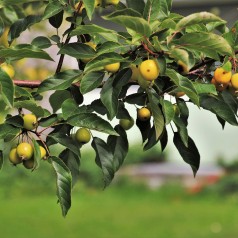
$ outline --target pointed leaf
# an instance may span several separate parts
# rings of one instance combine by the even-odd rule
[[[42,20],[45,20],[53,16],[54,16],[59,13],[63,10],[63,6],[61,4],[58,0],[55,0],[49,3],[48,4],[45,9]]]
[[[86,9],[87,15],[90,21],[91,21],[94,10],[94,8],[95,0],[84,0],[83,2]]]
[[[117,125],[115,128],[115,131],[120,135],[118,136],[114,136],[110,135],[107,140],[108,148],[110,148],[113,154],[113,160],[114,168],[115,172],[119,170],[120,166],[121,167],[128,152],[128,148],[129,146],[127,138],[127,135],[125,131],[121,126]]]
[[[40,165],[41,155],[41,153],[39,145],[35,139],[33,138],[32,140],[34,152],[33,155],[34,153],[34,165],[32,171],[38,169]]]
[[[188,146],[188,133],[187,128],[182,119],[177,116],[175,116],[173,120],[178,130],[178,132],[180,136],[182,141],[187,148]]]
[[[107,187],[111,182],[114,177],[114,173],[113,155],[111,151],[109,150],[108,146],[102,139],[95,137],[94,138],[92,144],[92,146],[94,149],[96,153],[96,158],[95,160],[97,164],[102,170],[104,183],[104,187]]]
[[[177,149],[182,157],[184,161],[190,165],[193,171],[194,176],[196,176],[196,174],[199,168],[200,162],[200,155],[198,150],[195,144],[191,138],[189,136],[188,141],[188,147],[185,146],[181,139],[180,135],[176,132],[175,131],[173,141]]]
[[[52,157],[49,157],[49,160],[56,173],[57,196],[58,197],[62,212],[62,216],[63,214],[64,218],[67,214],[71,206],[71,195],[72,181],[72,177],[69,168],[64,164],[62,160],[54,156],[50,156]]]

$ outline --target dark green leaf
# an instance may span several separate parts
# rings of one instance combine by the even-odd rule
[[[21,129],[8,124],[0,124],[0,139],[5,139],[10,137],[13,138],[19,134],[21,130],[19,130]]]
[[[173,141],[177,149],[182,157],[184,161],[190,165],[193,171],[194,176],[196,176],[196,174],[199,168],[200,162],[200,155],[198,150],[195,144],[191,138],[189,136],[188,141],[188,147],[186,147],[180,137],[179,133],[175,132]]]
[[[23,120],[22,116],[16,115],[17,116],[13,116],[6,119],[5,123],[9,124],[16,127],[22,128],[23,126]]]
[[[50,161],[56,173],[57,179],[56,178],[57,192],[57,197],[58,197],[62,212],[62,214],[64,217],[68,214],[67,213],[71,206],[71,197],[72,181],[72,177],[69,168],[64,164],[62,160],[56,157],[52,156],[50,157],[49,158],[49,162]]]
[[[34,152],[34,165],[32,171],[39,168],[40,164],[41,157],[41,153],[39,145],[35,139],[33,137],[32,139],[33,146]]]
[[[120,135],[118,136],[114,136],[110,135],[107,140],[108,148],[110,148],[113,154],[113,160],[114,168],[115,172],[119,170],[120,166],[121,167],[128,152],[128,148],[129,146],[127,138],[127,135],[125,131],[121,126],[117,125],[115,128],[115,131]]]
[[[49,21],[52,26],[58,29],[61,25],[62,24],[64,11],[63,10],[59,12],[55,15],[49,18]]]
[[[71,95],[69,91],[63,90],[58,90],[60,91],[55,91],[54,93],[50,95],[49,101],[51,106],[53,110],[53,112],[55,112],[60,109],[62,104],[66,99],[71,98]]]
[[[182,119],[177,116],[175,116],[173,120],[176,126],[181,139],[185,146],[188,147],[188,133],[186,125],[183,121]]]
[[[54,16],[59,13],[63,10],[63,6],[61,4],[58,0],[53,0],[55,1],[51,1],[50,4],[49,2],[45,9],[42,20],[44,20],[48,19],[53,16]]]
[[[126,0],[128,8],[131,8],[136,11],[142,14],[143,14],[143,13],[145,6],[144,0],[136,0],[138,1],[132,0]]]
[[[48,48],[51,46],[51,42],[50,41],[47,37],[40,36],[35,38],[34,38],[31,43],[33,45],[39,48],[39,49],[43,49]]]
[[[114,172],[115,174],[113,160],[113,156],[112,152],[108,149],[108,145],[102,139],[95,137],[94,138],[92,144],[92,146],[94,149],[96,153],[96,160],[95,158],[96,163],[102,170],[104,183],[104,187],[108,186],[111,182],[114,177]]]

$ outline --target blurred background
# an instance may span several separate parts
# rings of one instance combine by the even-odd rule
[[[61,216],[59,204],[57,204],[54,173],[47,162],[43,162],[38,170],[33,172],[25,170],[22,166],[15,167],[6,161],[0,175],[0,225],[1,237],[7,238],[48,237],[62,237],[73,238],[77,237],[112,238],[165,238],[202,238],[236,238],[238,233],[238,167],[237,128],[227,125],[222,129],[215,116],[210,113],[191,105],[188,131],[195,142],[201,154],[201,167],[195,179],[191,169],[181,158],[172,142],[172,132],[169,132],[169,143],[167,149],[162,154],[159,146],[146,152],[142,151],[141,141],[138,130],[135,125],[128,133],[129,141],[132,145],[122,168],[117,174],[112,184],[104,190],[101,174],[94,161],[96,155],[86,145],[82,150],[80,181],[74,188],[72,196],[72,207],[65,219]],[[201,11],[210,11],[220,16],[229,22],[230,27],[238,18],[238,0],[212,0],[208,1],[182,0],[174,0],[173,11],[185,15]],[[18,62],[15,66],[18,78],[42,80],[53,73],[57,63],[57,51],[53,51],[56,61],[50,65],[42,61],[28,60]],[[45,34],[45,25],[40,25],[23,34],[20,41],[26,43],[25,39]],[[93,94],[87,94],[84,101],[88,103],[94,97],[98,97],[100,91],[96,90]],[[77,67],[77,63],[70,58],[66,60],[68,65]],[[136,113],[135,107],[129,109],[131,113]],[[55,33],[47,32],[48,36]],[[97,17],[94,21],[101,21]],[[139,135],[136,140],[134,134]]]

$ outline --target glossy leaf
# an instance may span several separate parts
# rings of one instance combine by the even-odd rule
[[[178,131],[178,135],[179,134],[182,141],[187,148],[188,146],[188,133],[187,129],[186,125],[187,126],[183,121],[182,119],[177,116],[175,116],[173,120],[175,125],[176,125]]]
[[[47,37],[40,36],[35,38],[34,38],[31,43],[33,45],[39,48],[39,49],[43,49],[48,48],[52,45],[50,41]]]
[[[63,6],[61,4],[58,0],[53,0],[55,1],[51,1],[50,4],[49,2],[45,9],[42,20],[44,20],[48,19],[53,16],[54,16],[59,13],[63,10]]]
[[[194,176],[196,176],[196,174],[199,168],[200,164],[200,155],[198,150],[193,140],[189,137],[188,140],[188,146],[186,147],[180,137],[179,133],[175,132],[174,135],[173,141],[177,149],[182,157],[184,161],[190,165],[193,171]]]
[[[64,215],[64,218],[67,214],[71,206],[71,195],[72,181],[72,177],[69,168],[64,164],[62,160],[54,156],[52,156],[48,159],[52,165],[53,168],[56,173],[56,174],[57,196],[61,207],[63,217]]]
[[[108,134],[113,135],[118,135],[116,131],[113,128],[110,123],[103,119],[97,115],[93,113],[82,113],[68,118],[67,123],[73,126],[81,127],[85,127],[89,129],[94,130]]]
[[[101,91],[100,96],[102,103],[104,104],[108,111],[108,116],[111,121],[115,116],[116,116],[118,108],[118,104],[119,104],[118,98],[123,86],[127,84],[129,82],[132,73],[130,69],[124,69],[120,71],[115,78],[109,78],[105,83]]]
[[[127,139],[127,135],[125,131],[121,126],[117,125],[115,128],[115,131],[120,135],[118,136],[114,136],[110,135],[108,138],[107,142],[108,146],[112,152],[113,154],[113,160],[114,168],[115,172],[119,170],[120,166],[121,167],[128,152],[129,144]]]
[[[50,24],[54,27],[58,29],[61,25],[62,24],[64,11],[63,10],[59,12],[55,15],[50,17],[49,20]]]
[[[91,21],[94,10],[94,8],[95,0],[84,0],[83,2],[86,9],[87,15],[90,21]]]
[[[108,149],[108,145],[102,139],[95,137],[94,138],[92,144],[92,146],[94,149],[96,153],[96,160],[95,158],[96,163],[102,170],[104,183],[104,187],[107,187],[111,182],[114,177],[114,173],[115,173],[114,169],[113,156],[112,152],[109,150]]]

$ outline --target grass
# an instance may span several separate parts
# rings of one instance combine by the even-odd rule
[[[46,195],[42,196],[29,196],[19,195],[16,197],[2,197],[0,201],[1,220],[0,225],[1,237],[8,238],[26,238],[30,237],[39,238],[46,237],[69,238],[82,237],[87,238],[91,237],[98,238],[130,238],[134,237],[141,238],[164,238],[168,237],[173,238],[222,238],[226,237],[230,238],[237,237],[238,229],[237,224],[238,222],[237,201],[231,197],[227,198],[216,198],[209,196],[194,196],[183,194],[177,189],[165,189],[158,191],[151,191],[139,186],[134,187],[129,185],[118,187],[112,186],[104,191],[79,187],[73,195],[73,202],[72,207],[67,217],[63,218],[60,213],[60,209],[55,197]]]

